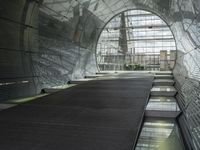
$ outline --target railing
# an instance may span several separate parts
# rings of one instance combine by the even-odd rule
[[[160,55],[158,54],[134,54],[129,54],[125,55],[121,54],[102,54],[98,56],[100,61],[98,63],[99,67],[101,71],[106,71],[111,70],[109,71],[122,70],[160,70]],[[166,60],[163,60],[161,62],[166,64],[166,67],[165,70],[171,70],[170,65],[171,59],[170,61],[169,55],[168,55]],[[166,63],[164,62],[166,61]]]

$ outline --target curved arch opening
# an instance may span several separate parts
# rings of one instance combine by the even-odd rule
[[[166,22],[157,15],[151,12],[143,10],[128,10],[117,15],[110,20],[103,29],[99,38],[97,45],[96,52],[96,56],[98,67],[100,71],[123,71],[146,70],[159,70],[163,71],[172,70],[174,66],[175,62],[176,54],[176,45],[174,36]]]

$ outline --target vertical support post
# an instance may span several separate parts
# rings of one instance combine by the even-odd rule
[[[162,71],[166,71],[168,68],[167,55],[167,50],[161,50],[160,53],[160,70]]]
[[[122,14],[121,12],[120,25],[120,29],[119,33],[120,31],[119,42],[120,51],[121,51],[123,55],[122,62],[122,66],[124,67],[126,63],[126,55],[128,51],[127,38],[126,27],[126,23],[125,16],[124,11]]]

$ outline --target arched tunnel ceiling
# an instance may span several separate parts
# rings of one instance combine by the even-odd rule
[[[26,64],[26,68],[32,68],[28,73],[28,74],[32,73],[34,83],[38,93],[41,88],[56,86],[64,83],[73,78],[80,78],[87,74],[91,74],[96,72],[95,51],[97,42],[102,29],[109,20],[120,12],[130,9],[142,9],[154,12],[165,20],[171,28],[175,37],[178,51],[177,60],[177,64],[174,71],[178,74],[195,79],[200,80],[198,60],[200,59],[199,49],[200,39],[199,22],[200,0],[134,0],[41,0],[29,1],[24,0],[20,1],[9,1],[1,5],[1,16],[6,19],[14,20],[7,28],[11,26],[14,32],[10,33],[10,37],[15,31],[17,37],[15,42],[13,36],[10,40],[20,45],[12,44],[2,43],[2,47],[5,47],[15,49],[22,49],[31,54],[18,59],[26,59],[21,61],[24,62],[30,60],[32,61]],[[14,69],[7,71],[2,71],[2,77],[9,76],[15,76],[16,73]],[[22,26],[19,31],[16,29],[15,23],[21,23]],[[26,74],[22,69],[20,74]],[[8,10],[12,7],[12,11]],[[24,68],[23,64],[20,68]],[[16,9],[18,13],[15,12]],[[8,72],[13,71],[13,73]]]
[[[147,9],[152,11],[161,10],[163,11],[161,12],[166,12],[170,10],[171,0],[164,0],[166,1],[158,0],[154,1],[150,0],[146,1],[134,0],[67,0],[44,0],[43,3],[42,11],[49,12],[49,14],[58,19],[63,21],[67,21],[74,16],[74,9],[79,6],[80,14],[83,9],[85,9],[91,13],[92,14],[98,17],[101,21],[105,23],[111,19],[114,16],[123,11],[131,9]],[[53,10],[55,14],[52,14],[54,13],[50,11]]]
[[[86,11],[88,12],[86,16],[85,21],[84,19],[85,24],[89,24],[87,17],[93,17],[98,18],[99,22],[95,24],[95,26],[97,34],[100,34],[101,30],[106,23],[113,17],[119,13],[126,10],[133,9],[141,9],[148,10],[154,12],[163,18],[168,24],[171,28],[175,36],[178,48],[182,51],[187,52],[193,51],[195,49],[199,46],[199,23],[198,25],[199,19],[199,6],[200,4],[198,0],[189,1],[187,0],[147,0],[143,1],[139,0],[44,0],[40,10],[63,22],[68,22],[72,20],[76,15],[83,16]],[[194,74],[194,70],[193,73],[189,73],[191,77],[200,78]],[[87,25],[85,27],[88,33]],[[91,46],[93,50],[95,46]],[[197,57],[193,59],[198,59]],[[96,44],[96,40],[94,43]]]
[[[0,9],[1,27],[0,38],[5,40],[0,40],[0,66],[1,72],[0,76],[1,100],[9,99],[13,98],[38,94],[42,88],[56,86],[65,84],[70,80],[76,78],[82,78],[88,74],[94,74],[97,70],[95,59],[95,51],[97,42],[102,29],[109,20],[120,12],[130,9],[140,9],[154,12],[167,22],[171,29],[175,37],[178,52],[177,56],[176,65],[173,72],[175,76],[176,83],[176,87],[179,91],[177,98],[180,102],[181,106],[184,111],[186,123],[188,127],[192,137],[191,139],[196,148],[200,150],[199,127],[200,122],[198,114],[200,106],[200,99],[199,95],[200,91],[200,22],[200,0],[19,0],[13,0],[11,1],[1,1]]]
[[[19,68],[29,68],[29,72],[19,69],[18,73],[15,69],[9,70],[5,70],[6,67],[2,66],[3,70],[1,76],[5,78],[7,76],[10,78],[16,75],[21,76],[32,74],[34,84],[35,91],[39,92],[41,88],[56,86],[64,83],[73,78],[80,78],[87,74],[91,74],[97,71],[95,59],[95,51],[97,42],[102,29],[109,20],[120,12],[130,9],[141,9],[151,11],[162,17],[168,24],[171,28],[175,37],[178,51],[176,66],[174,72],[178,75],[198,80],[200,80],[198,59],[199,61],[199,47],[200,41],[199,20],[200,0],[135,0],[41,0],[29,1],[24,0],[20,1],[9,1],[1,5],[1,15],[4,21],[10,21],[9,25],[2,27],[4,28],[12,28],[14,31],[8,29],[2,31],[6,32],[8,30],[11,32],[8,41],[11,41],[15,44],[9,44],[3,41],[2,42],[2,48],[16,49],[25,51],[28,55],[19,56],[20,64],[18,61]],[[15,33],[16,38],[10,36]],[[8,33],[2,33],[2,36]],[[8,10],[12,7],[12,11]],[[19,26],[14,25],[19,23]]]
[[[57,19],[61,21],[70,21],[77,13],[82,17],[84,10],[89,12],[87,17],[95,16],[99,19],[102,24],[101,25],[97,24],[97,29],[101,29],[110,19],[119,13],[126,10],[133,9],[142,9],[151,11],[156,13],[164,19],[173,29],[173,25],[178,26],[179,22],[183,26],[183,30],[187,32],[188,31],[192,41],[194,46],[198,46],[198,33],[192,31],[198,31],[197,29],[199,9],[199,3],[197,0],[188,2],[187,0],[178,1],[166,0],[165,1],[159,0],[154,1],[154,0],[143,1],[137,0],[99,0],[83,0],[85,1],[77,0],[66,1],[64,0],[44,0],[42,5],[41,10]],[[177,34],[177,40],[182,40],[178,38],[183,37],[178,35]],[[176,32],[174,30],[174,35]]]
[[[194,147],[199,150],[200,146],[199,139],[197,132],[199,125],[198,121],[195,121],[198,114],[190,115],[194,112],[198,112],[200,107],[194,107],[200,104],[199,100],[200,100],[198,93],[200,92],[199,86],[200,76],[200,23],[200,17],[199,13],[200,9],[200,0],[44,0],[40,7],[41,12],[42,12],[65,24],[69,25],[72,29],[67,33],[72,37],[67,37],[70,39],[69,43],[76,41],[72,45],[73,52],[75,50],[73,47],[77,47],[78,49],[79,56],[75,55],[70,55],[75,57],[77,63],[72,66],[73,70],[71,78],[77,78],[82,77],[88,73],[96,73],[95,50],[98,39],[103,28],[110,19],[120,13],[120,12],[132,9],[139,9],[154,12],[167,22],[173,33],[177,44],[177,58],[175,67],[173,71],[177,82],[176,87],[180,90],[177,98],[183,106],[185,117],[186,115],[186,123],[190,130]]]

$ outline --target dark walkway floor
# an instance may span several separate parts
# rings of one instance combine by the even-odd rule
[[[31,102],[20,105],[0,112],[0,150],[131,150],[137,132],[146,101],[152,85],[153,78],[154,77],[140,74],[136,74],[133,79],[131,73],[118,76],[120,78],[93,81],[70,88],[38,99]]]

